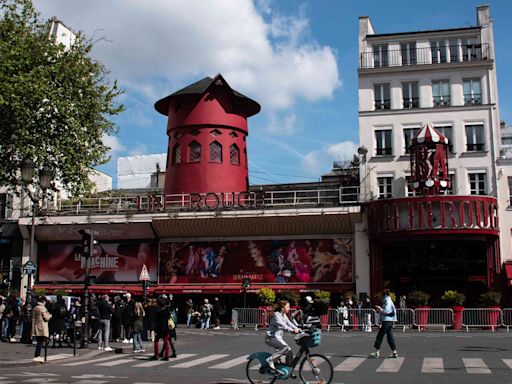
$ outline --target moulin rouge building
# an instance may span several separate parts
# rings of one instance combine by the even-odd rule
[[[138,278],[144,264],[148,269],[151,280],[150,292],[172,292],[179,297],[221,295],[232,305],[241,304],[242,279],[251,278],[250,294],[262,287],[294,290],[303,294],[320,289],[339,294],[347,291],[372,295],[386,286],[401,295],[416,289],[428,290],[436,301],[447,288],[465,292],[470,300],[489,287],[506,289],[502,266],[510,251],[510,226],[503,190],[508,178],[499,175],[495,165],[499,150],[499,123],[492,29],[488,6],[477,8],[477,27],[376,35],[368,17],[360,17],[359,110],[360,144],[358,155],[350,167],[336,168],[319,183],[249,187],[247,138],[250,118],[261,110],[259,104],[231,88],[221,75],[205,78],[156,102],[155,109],[167,117],[168,149],[164,189],[122,197],[60,203],[47,215],[36,219],[37,266],[36,287],[79,293],[83,290],[84,266],[80,251],[80,229],[95,229],[98,242],[91,260],[92,292],[140,292],[142,288]],[[27,260],[29,218],[19,219],[25,239],[23,262]]]

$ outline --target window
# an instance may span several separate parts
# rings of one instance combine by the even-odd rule
[[[477,38],[469,38],[471,39],[467,39],[466,43],[464,44],[462,48],[463,56],[463,61],[474,61],[481,60],[483,56],[482,53],[482,46],[480,42],[479,42]]]
[[[229,135],[231,135],[229,136],[233,138],[238,137],[237,133],[233,131],[232,132],[231,131]],[[245,137],[244,138],[245,140]]]
[[[418,82],[402,82],[403,102],[403,109],[415,108],[419,108],[418,86]]]
[[[385,176],[383,177],[378,177],[379,194],[378,197],[380,199],[391,198],[392,196],[392,185],[393,177]]]
[[[448,139],[448,149],[450,153],[454,153],[453,148],[453,138],[452,140],[453,135],[452,132],[453,132],[451,124],[439,125],[435,124],[435,129],[437,130],[444,136]]]
[[[198,142],[194,141],[190,143],[189,147],[188,162],[199,162],[201,159],[201,146]]]
[[[388,129],[388,130],[375,130],[376,150],[376,156],[388,155],[392,155],[392,148],[391,137],[392,131]]]
[[[439,40],[437,41],[431,41],[431,51],[432,63],[443,63],[447,62],[447,49],[446,44],[444,40]]]
[[[222,134],[219,130],[215,129],[211,131],[210,130],[210,134],[215,137],[216,137]]]
[[[375,84],[374,86],[375,108],[376,110],[383,109],[390,109],[390,85],[388,84]]]
[[[404,135],[405,153],[408,154],[410,153],[410,145],[412,144],[412,140],[419,131],[420,130],[419,126],[414,128],[404,128],[403,131]]]
[[[486,193],[486,173],[470,173],[469,175],[470,189],[470,194],[473,195],[485,195]]]
[[[172,165],[181,164],[181,148],[179,144],[176,144],[172,150]]]
[[[436,81],[432,82],[433,103],[434,107],[441,107],[450,105],[450,85],[448,80],[442,80],[440,81]]]
[[[239,149],[236,144],[234,144],[230,146],[230,164],[237,165],[241,164],[240,163],[240,154]]]
[[[508,206],[512,206],[512,177],[508,177],[508,181],[509,195]]]
[[[413,65],[417,63],[416,47],[416,43],[414,42],[411,42],[407,43],[400,43],[401,49],[402,65]]]
[[[464,79],[463,81],[464,101],[464,105],[478,105],[482,104],[482,99],[481,86],[480,79]]]
[[[388,49],[387,45],[374,45],[373,48],[374,63],[374,67],[387,67],[388,65]]]
[[[209,145],[210,153],[210,158],[209,158],[211,162],[222,162],[222,145],[216,141],[214,141]]]
[[[473,151],[485,151],[484,130],[483,124],[469,124],[465,126],[466,134],[466,138],[467,150],[468,152]]]
[[[7,216],[7,194],[3,193],[4,194],[0,194],[0,219],[5,219]]]
[[[193,129],[190,133],[191,135],[196,136],[200,134],[199,130],[195,129]]]
[[[416,196],[417,192],[415,191],[412,179],[412,176],[408,175],[410,176],[405,176],[406,182],[405,189],[405,196],[408,197],[412,197]]]

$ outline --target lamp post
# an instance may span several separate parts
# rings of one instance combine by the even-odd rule
[[[44,166],[41,170],[38,171],[38,181],[39,189],[34,184],[34,175],[36,167],[35,163],[30,159],[25,159],[22,163],[20,168],[21,172],[21,178],[24,184],[24,188],[32,203],[32,213],[29,252],[29,264],[33,267],[35,234],[35,220],[39,203],[45,195],[47,190],[50,186],[53,178],[53,172],[48,166]],[[29,270],[26,291],[26,301],[28,322],[31,322],[32,308],[32,271]],[[32,191],[27,187],[31,184],[34,185],[34,191]]]
[[[95,276],[90,276],[90,260],[94,254],[94,247],[98,242],[93,238],[99,233],[92,229],[83,229],[78,231],[82,237],[82,250],[81,252],[85,262],[84,269],[84,295],[83,318],[82,325],[83,323],[83,329],[81,343],[81,348],[88,349],[89,335],[89,285],[95,281]]]

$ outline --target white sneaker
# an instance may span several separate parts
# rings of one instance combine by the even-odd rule
[[[140,351],[139,349],[139,352],[144,353],[147,351],[145,349],[141,349]]]
[[[276,370],[276,368],[272,359],[270,357],[266,359],[266,361],[268,365],[272,370]]]
[[[103,350],[104,348],[105,347],[99,346],[98,345],[98,350]]]
[[[109,347],[107,347],[103,349],[105,350],[103,351],[111,352],[109,351],[113,351],[113,348]]]
[[[44,363],[44,358],[40,356],[39,357],[35,357],[34,356],[33,361],[41,363]]]
[[[131,338],[129,341],[129,343],[133,343],[133,339]]]
[[[124,343],[130,343],[130,341],[126,339],[125,339],[121,342]]]
[[[16,340],[13,336],[11,339],[10,337],[10,342],[12,343],[16,342]]]

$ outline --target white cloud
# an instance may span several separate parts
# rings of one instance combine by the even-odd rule
[[[140,144],[130,149],[129,156],[136,156],[148,154],[148,150],[147,146],[143,144]]]
[[[114,136],[104,135],[103,136],[103,142],[106,146],[110,147],[110,153],[109,151],[110,156],[114,157],[118,156],[120,152],[122,152],[126,151],[126,147],[122,144],[118,138]]]
[[[326,150],[329,155],[335,160],[352,160],[354,154],[356,154],[358,146],[357,144],[350,141],[346,141],[334,144],[328,146]]]
[[[151,104],[159,98],[205,76],[221,72],[234,88],[260,102],[264,111],[280,110],[292,107],[297,100],[315,101],[332,97],[333,91],[341,85],[334,51],[331,47],[318,45],[310,35],[309,22],[301,10],[297,16],[282,16],[273,12],[270,1],[258,1],[258,9],[251,0],[217,0],[211,3],[200,0],[154,0],[150,2],[135,0],[55,0],[51,2],[36,0],[35,3],[45,17],[56,16],[76,30],[84,30],[87,36],[106,37],[95,44],[94,54],[112,73],[112,77],[120,80],[122,85],[147,96]]]
[[[302,162],[303,171],[309,174],[316,175],[320,173],[325,172],[331,169],[333,161],[346,160],[352,160],[354,154],[357,153],[357,144],[349,141],[346,141],[334,144],[327,145],[320,149],[311,151],[304,155]]]
[[[277,135],[291,135],[297,131],[297,116],[293,113],[287,114],[283,116],[276,113],[270,115],[268,123],[266,130],[270,133]]]

